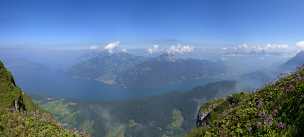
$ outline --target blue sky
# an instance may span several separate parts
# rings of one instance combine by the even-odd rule
[[[35,44],[43,46],[58,45],[82,45],[96,43],[100,43],[118,40],[122,42],[139,43],[167,40],[174,40],[188,42],[207,43],[282,43],[293,44],[304,39],[304,0],[35,0],[0,0],[0,46],[7,45],[13,45],[22,43]]]

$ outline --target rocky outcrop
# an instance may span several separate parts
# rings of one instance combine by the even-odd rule
[[[211,115],[210,116],[210,112],[202,112],[198,114],[196,122],[196,126],[199,127],[207,126],[208,124],[208,119],[209,119]]]
[[[20,96],[12,102],[11,109],[13,112],[22,112],[26,111],[26,107],[23,100],[22,96]]]

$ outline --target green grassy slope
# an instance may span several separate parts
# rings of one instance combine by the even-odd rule
[[[32,102],[31,98],[24,93],[19,87],[17,87],[12,76],[9,71],[8,72],[0,60],[0,137],[15,137],[19,136],[24,137],[68,137],[87,136],[81,133],[75,133],[79,131],[74,131],[68,130],[63,128],[53,120],[52,116],[48,113],[42,110],[36,105]]]
[[[210,114],[205,119],[202,127],[193,129],[186,137],[220,136],[285,136],[303,136],[304,132],[304,67],[292,74],[284,77],[272,84],[268,85],[261,89],[253,93],[240,93],[224,98],[208,102],[200,108],[200,113]]]

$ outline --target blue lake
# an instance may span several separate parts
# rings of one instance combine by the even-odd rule
[[[121,100],[133,98],[138,98],[146,96],[160,95],[161,94],[178,90],[178,91],[187,90],[192,88],[196,86],[203,85],[209,82],[205,81],[189,81],[185,83],[180,83],[168,84],[167,86],[163,87],[132,89],[123,88],[116,86],[107,85],[97,81],[93,80],[77,79],[73,78],[65,73],[61,71],[46,70],[38,69],[17,69],[11,68],[12,71],[15,78],[17,84],[25,91],[30,94],[35,95],[48,96],[70,98],[75,99],[100,101],[101,100]]]

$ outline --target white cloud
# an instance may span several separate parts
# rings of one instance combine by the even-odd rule
[[[153,54],[153,52],[154,52],[152,48],[149,48],[147,49],[148,53]]]
[[[263,48],[267,50],[276,49],[288,49],[289,47],[289,45],[285,44],[268,44]]]
[[[222,48],[222,50],[227,50],[238,53],[259,53],[261,52],[266,53],[281,53],[290,51],[290,49],[289,45],[285,44],[274,44],[258,45],[250,45],[245,43],[245,44],[240,45],[232,48]]]
[[[105,46],[104,45],[104,50],[106,50],[110,53],[112,53],[117,49],[119,48],[120,42],[121,41],[114,41],[116,42],[112,42],[108,44]]]
[[[152,54],[159,51],[159,45],[153,45],[153,47],[152,48],[148,48],[147,51],[149,54]]]
[[[154,45],[153,47],[154,49],[158,49],[159,47],[159,45]]]
[[[304,50],[304,41],[300,41],[296,43],[296,47],[301,50]]]
[[[194,48],[192,46],[188,45],[183,45],[179,44],[175,46],[171,46],[168,50],[167,48],[167,53],[170,54],[183,54],[192,52]]]
[[[147,51],[149,54],[160,53],[176,54],[183,54],[192,52],[194,48],[192,46],[188,45],[176,44],[178,45],[172,45],[171,47],[167,48],[160,48],[159,45],[153,45],[153,47],[147,49]]]
[[[125,48],[121,48],[120,43],[120,41],[116,41],[109,43],[104,46],[97,45],[95,44],[88,47],[88,49],[98,51],[105,51],[111,53],[111,54],[117,52],[127,52],[127,49]]]

